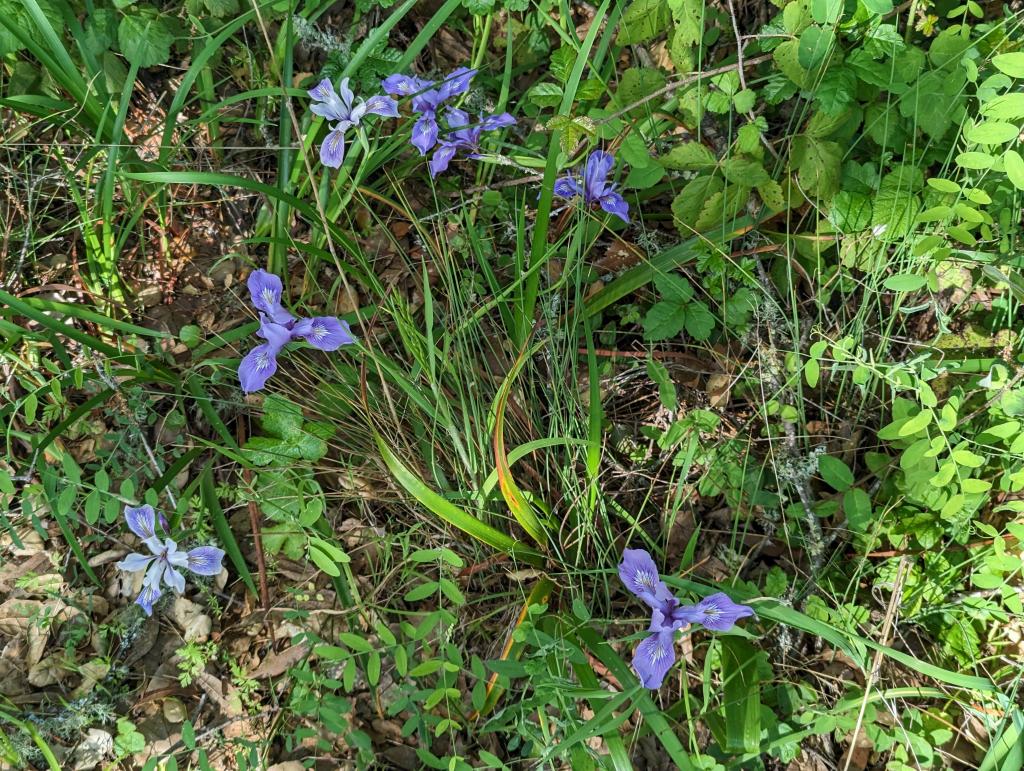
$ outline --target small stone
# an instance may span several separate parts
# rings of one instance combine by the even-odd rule
[[[208,639],[212,631],[212,621],[210,617],[202,612],[202,607],[183,597],[177,597],[172,607],[171,616],[183,631],[183,637],[186,642],[203,642]]]
[[[163,299],[163,292],[158,286],[150,285],[141,288],[137,293],[137,297],[145,308],[155,307],[161,303]]]
[[[113,738],[111,734],[103,730],[95,728],[90,728],[85,737],[75,748],[72,755],[75,759],[73,771],[89,771],[102,763],[104,758],[113,752]]]
[[[220,284],[230,285],[230,281],[237,267],[233,259],[228,258],[221,261],[211,268],[209,272],[209,278],[214,282]]]
[[[164,699],[162,707],[163,716],[168,722],[176,724],[181,723],[187,718],[187,712],[184,706],[180,700],[175,698]]]

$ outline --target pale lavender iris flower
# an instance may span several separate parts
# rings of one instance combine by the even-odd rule
[[[446,170],[451,161],[460,150],[466,153],[466,157],[476,159],[481,157],[479,145],[483,132],[498,130],[515,124],[515,120],[508,112],[486,116],[480,116],[480,121],[471,126],[467,112],[454,108],[447,108],[445,115],[449,128],[453,130],[444,138],[439,141],[428,165],[431,176],[435,177]]]
[[[261,323],[256,335],[267,341],[252,349],[240,362],[238,376],[243,392],[250,393],[261,390],[267,381],[277,370],[277,357],[287,343],[296,340],[303,340],[313,347],[325,351],[333,351],[344,345],[354,343],[355,339],[347,322],[333,317],[316,317],[300,320],[282,306],[283,283],[279,277],[259,268],[251,273],[247,282],[253,307],[258,311]]]
[[[381,84],[384,91],[393,96],[412,96],[411,107],[419,116],[412,129],[411,144],[419,150],[421,155],[425,155],[438,143],[439,127],[437,120],[437,112],[448,99],[466,92],[473,77],[477,74],[477,70],[461,67],[453,71],[438,85],[433,81],[421,79],[414,76],[396,74],[384,79]]]
[[[387,96],[377,95],[365,100],[356,97],[348,85],[349,79],[345,78],[341,81],[336,92],[330,80],[325,78],[307,93],[314,101],[310,108],[311,112],[324,118],[334,124],[322,143],[320,149],[320,158],[324,166],[331,168],[339,168],[344,160],[345,146],[345,133],[347,129],[358,126],[366,115],[372,114],[388,117],[398,117],[397,101]]]
[[[135,602],[143,609],[147,616],[151,616],[155,602],[162,596],[161,584],[165,584],[179,594],[184,593],[186,579],[178,569],[182,568],[202,576],[214,576],[220,574],[225,551],[214,546],[202,546],[186,551],[179,550],[176,542],[172,538],[160,539],[156,532],[156,513],[150,505],[135,508],[126,506],[124,512],[128,528],[143,541],[151,554],[131,553],[115,565],[118,569],[128,572],[145,571],[142,590]]]
[[[625,223],[629,223],[628,204],[618,192],[616,184],[608,182],[608,177],[615,163],[614,155],[597,149],[587,158],[581,177],[580,173],[562,176],[556,180],[553,191],[556,196],[568,199],[582,197],[587,206],[598,205],[606,212],[618,217]]]
[[[700,624],[709,630],[722,632],[729,631],[739,619],[754,615],[754,611],[748,606],[736,604],[723,593],[716,593],[693,605],[682,605],[667,587],[649,553],[641,549],[626,549],[618,568],[620,577],[627,589],[652,609],[649,635],[639,643],[634,653],[633,666],[643,686],[652,689],[658,689],[675,661],[674,638],[677,631],[690,624]]]

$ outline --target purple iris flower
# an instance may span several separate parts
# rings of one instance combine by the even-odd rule
[[[586,205],[591,206],[597,204],[606,212],[618,217],[625,223],[629,224],[628,203],[617,191],[617,186],[613,183],[609,183],[607,179],[615,163],[614,155],[598,150],[590,154],[586,162],[581,179],[579,174],[562,176],[556,180],[553,191],[556,196],[568,199],[582,197]]]
[[[294,340],[304,340],[316,349],[333,352],[343,345],[354,343],[355,339],[347,322],[333,317],[316,317],[305,319],[298,319],[285,309],[281,303],[283,287],[281,279],[277,276],[260,269],[250,274],[247,284],[250,291],[252,303],[259,313],[261,323],[256,335],[267,341],[252,349],[240,362],[238,373],[243,392],[251,393],[262,389],[267,381],[277,370],[277,356],[287,343]]]
[[[437,112],[445,101],[467,91],[473,77],[477,74],[477,70],[460,67],[447,76],[436,89],[435,82],[411,76],[397,74],[390,76],[382,81],[382,87],[385,92],[394,96],[412,96],[412,110],[420,115],[412,129],[411,144],[419,150],[421,155],[425,155],[438,143],[439,127],[437,120]]]
[[[660,686],[675,660],[674,640],[675,632],[690,624],[697,623],[712,631],[728,631],[739,619],[755,614],[750,607],[734,603],[723,593],[717,593],[702,600],[695,605],[681,605],[666,585],[649,553],[641,549],[626,549],[618,568],[620,577],[627,589],[651,608],[652,612],[649,634],[635,649],[633,667],[645,688],[656,689]]]
[[[212,576],[220,574],[225,551],[214,546],[200,546],[186,552],[179,550],[175,541],[170,538],[162,539],[156,535],[156,513],[150,505],[135,508],[126,506],[124,512],[128,528],[143,541],[151,554],[131,553],[115,565],[118,569],[128,572],[146,571],[142,590],[135,602],[151,617],[155,602],[162,596],[161,584],[165,584],[179,594],[185,591],[185,579],[177,568],[186,568],[197,575]]]
[[[238,373],[241,387],[244,393],[250,393],[261,390],[267,381],[277,370],[277,355],[292,338],[291,331],[288,327],[271,322],[266,315],[261,314],[261,324],[256,334],[267,341],[252,349],[240,362]]]
[[[429,163],[429,170],[433,178],[447,169],[449,164],[459,150],[466,151],[467,157],[474,159],[481,158],[479,144],[483,132],[498,130],[515,124],[515,120],[508,112],[486,116],[480,116],[480,121],[470,127],[468,113],[455,108],[447,108],[445,115],[449,128],[454,129],[443,139],[438,144]]]
[[[356,97],[348,86],[349,78],[342,79],[337,92],[329,79],[325,79],[307,93],[314,101],[310,108],[311,112],[335,123],[321,145],[320,156],[323,165],[332,168],[339,168],[344,160],[345,144],[345,132],[348,128],[359,126],[365,115],[374,114],[389,117],[398,117],[397,101],[387,96],[378,95],[365,100]]]
[[[739,619],[753,615],[754,611],[750,607],[734,603],[725,593],[716,593],[703,599],[694,606],[682,606],[681,613],[683,618],[690,623],[697,623],[712,631],[727,631],[732,628]]]
[[[283,287],[282,280],[277,276],[261,269],[257,269],[250,274],[247,280],[247,286],[250,292],[252,305],[261,313],[265,315],[271,322],[288,327],[297,319],[282,306]]]

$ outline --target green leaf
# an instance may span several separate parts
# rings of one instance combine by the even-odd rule
[[[822,25],[834,25],[842,17],[843,9],[843,0],[812,0],[811,5],[811,11],[814,21]]]
[[[894,241],[904,238],[912,231],[916,215],[921,206],[920,197],[906,189],[883,188],[875,195],[872,218],[872,224],[878,239],[885,241]]]
[[[179,340],[185,345],[190,348],[196,347],[202,340],[202,329],[196,325],[184,325],[179,332]]]
[[[852,70],[844,66],[834,66],[829,68],[821,79],[815,92],[815,103],[828,115],[848,115],[845,110],[856,102],[857,76]]]
[[[705,201],[694,225],[696,231],[703,232],[720,225],[734,217],[743,209],[750,195],[750,188],[739,185],[729,185],[720,192],[714,194]]]
[[[956,163],[961,167],[972,170],[982,170],[990,168],[995,164],[995,157],[987,153],[973,151],[958,154],[955,159]]]
[[[577,58],[576,52],[570,45],[564,44],[550,54],[550,73],[559,81],[564,84],[568,81]]]
[[[885,15],[891,12],[894,6],[891,0],[861,0],[862,4],[870,13],[878,15]]]
[[[668,4],[665,0],[633,0],[624,13],[620,21],[616,41],[617,45],[632,45],[644,42],[653,38],[667,30],[672,19]]]
[[[733,103],[737,112],[743,113],[747,113],[751,111],[755,105],[757,95],[755,91],[750,89],[745,89],[736,93],[733,97]]]
[[[844,493],[843,500],[843,509],[847,519],[847,526],[856,533],[866,533],[871,521],[872,508],[870,499],[866,491],[859,488],[851,488]]]
[[[772,212],[779,212],[790,208],[790,202],[781,185],[777,182],[773,180],[768,180],[756,186],[757,192],[765,206]]]
[[[687,333],[693,338],[701,341],[708,340],[716,325],[716,318],[703,302],[691,302],[685,307],[684,324]]]
[[[211,15],[217,18],[221,18],[238,14],[240,10],[239,0],[203,0],[204,4],[209,11]]]
[[[734,635],[724,635],[720,637],[722,675],[724,684],[725,748],[726,753],[757,753],[760,745],[762,708],[760,696],[759,653],[750,642]]]
[[[438,582],[434,581],[429,581],[412,588],[406,592],[403,599],[408,602],[417,602],[433,596],[438,590],[439,586]]]
[[[141,6],[134,9],[123,17],[118,28],[118,42],[121,52],[131,63],[143,68],[166,64],[170,57],[171,48],[175,39],[174,28],[172,23],[151,6]]]
[[[987,117],[999,120],[1016,120],[1024,117],[1024,93],[1009,93],[997,96],[981,104],[979,110],[981,114]]]
[[[912,436],[922,431],[934,421],[934,412],[929,408],[922,410],[916,415],[907,420],[899,429],[897,433],[899,437],[904,438]]]
[[[628,189],[643,190],[649,189],[658,183],[664,176],[666,172],[665,168],[656,159],[648,158],[648,162],[646,166],[642,167],[632,167],[623,182],[623,187]]]
[[[992,64],[1003,73],[1014,78],[1024,78],[1024,52],[1015,52],[1011,53],[996,55],[992,60]]]
[[[643,321],[645,340],[656,341],[664,340],[676,337],[682,330],[686,322],[686,306],[674,301],[661,301],[653,305],[648,311]]]
[[[818,471],[823,480],[838,492],[847,491],[854,483],[854,477],[848,466],[839,458],[829,455],[824,455],[819,458]]]
[[[800,63],[800,48],[798,40],[786,40],[775,48],[772,55],[778,69],[798,87],[804,88],[809,79],[809,73]],[[790,3],[787,7],[795,7],[799,3]]]
[[[1006,150],[1003,155],[1003,160],[1006,173],[1009,180],[1018,190],[1024,191],[1024,160],[1016,150]]]
[[[858,192],[840,191],[833,198],[829,215],[829,219],[835,228],[842,233],[847,234],[863,231],[870,226],[872,215],[872,204],[871,199],[868,195]]]
[[[649,96],[660,89],[665,85],[665,75],[659,70],[652,68],[638,68],[634,67],[626,69],[621,77],[613,99],[614,104],[617,108],[622,109]],[[651,108],[647,106],[642,106],[634,109],[628,115],[645,115]]]
[[[770,181],[770,177],[760,162],[740,157],[733,157],[723,161],[721,168],[724,176],[730,182],[748,187],[753,187]]]
[[[908,292],[915,291],[924,286],[927,282],[926,277],[917,275],[907,274],[898,274],[886,278],[882,285],[891,291]]]
[[[797,51],[798,63],[804,69],[810,71],[816,70],[824,61],[835,45],[835,34],[833,30],[811,25],[803,31],[799,38]]]
[[[493,11],[495,4],[495,0],[462,0],[465,8],[472,14],[480,16],[487,15]]]
[[[662,299],[682,305],[688,303],[693,297],[694,292],[691,284],[685,277],[676,273],[663,273],[655,276],[654,283]]]
[[[334,560],[320,548],[320,542],[315,542],[311,541],[309,545],[308,553],[312,562],[326,574],[333,577],[341,576],[341,572]]]
[[[630,165],[634,167],[644,167],[650,163],[651,157],[647,145],[638,132],[632,132],[622,141],[619,151],[623,160]]]
[[[834,142],[821,140],[804,135],[796,137],[793,143],[792,161],[796,168],[799,180],[804,191],[820,199],[829,199],[838,190],[843,154],[842,146]]]
[[[1013,124],[997,121],[987,121],[968,129],[965,133],[967,139],[972,142],[980,144],[1002,144],[1016,139],[1020,130]]]
[[[660,403],[667,409],[673,411],[678,407],[676,386],[667,368],[663,363],[652,358],[648,358],[646,362],[646,368],[648,376],[658,387]]]
[[[545,108],[550,107],[557,107],[561,102],[563,95],[563,90],[561,86],[555,83],[541,82],[534,85],[530,88],[526,95],[528,100],[539,107]]]
[[[699,142],[689,141],[675,146],[665,155],[658,157],[665,168],[683,171],[695,171],[713,168],[717,165],[716,158],[708,148]]]
[[[685,236],[693,235],[693,231],[699,216],[707,200],[724,189],[724,183],[718,176],[699,176],[688,183],[673,201],[672,206],[674,221],[679,232]]]

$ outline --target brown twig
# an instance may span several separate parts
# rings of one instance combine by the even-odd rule
[[[267,612],[270,607],[270,603],[266,567],[262,544],[260,520],[260,514],[256,501],[250,498],[248,505],[250,520],[250,525],[253,537],[259,581],[261,607]],[[246,437],[244,417],[237,420],[237,440],[239,447],[244,446]],[[243,478],[247,487],[251,490],[252,476],[250,468],[243,468]]]

